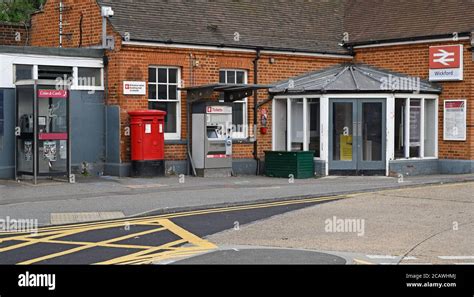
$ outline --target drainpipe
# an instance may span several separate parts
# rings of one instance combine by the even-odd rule
[[[109,150],[108,145],[109,145],[108,140],[109,129],[108,124],[108,110],[109,86],[108,82],[109,76],[109,72],[108,74],[109,69],[108,64],[109,66],[109,59],[104,50],[103,61],[103,69],[104,91],[104,133],[105,137],[104,138],[104,161],[103,174],[101,175],[105,175],[105,169],[106,171],[108,160],[109,162],[108,153]]]
[[[258,116],[258,91],[255,89],[253,93],[254,99],[253,109],[254,113],[253,119],[254,119],[253,123],[254,135],[254,158],[257,164],[256,165],[256,175],[259,175],[260,171],[260,160],[258,156],[258,147],[257,138],[258,130],[257,132]],[[256,56],[254,60],[253,59],[254,69],[254,84],[258,84],[258,62],[261,56],[261,49],[257,47],[256,52]]]
[[[186,123],[187,129],[186,135],[187,157],[186,171],[187,175],[191,175],[191,168],[193,171],[193,175],[196,175],[193,163],[191,152],[191,145],[190,143],[191,139],[190,135],[191,131],[191,108],[192,106],[189,100],[189,98],[187,98],[186,103],[186,115],[187,119]],[[189,61],[190,59],[189,66],[190,70],[189,79],[189,86],[193,86],[193,69],[194,65],[193,64],[194,57],[192,53],[190,53],[189,56]]]

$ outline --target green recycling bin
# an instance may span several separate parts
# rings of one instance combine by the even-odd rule
[[[287,178],[292,174],[294,178],[301,179],[314,177],[314,160],[313,162],[314,151],[295,151],[291,152],[283,151],[265,151],[265,172],[267,176],[274,177],[282,177]]]

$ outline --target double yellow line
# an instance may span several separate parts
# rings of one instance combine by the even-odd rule
[[[55,226],[47,227],[43,227],[38,230],[41,233],[51,231],[57,231],[65,229],[88,227],[112,224],[116,226],[122,223],[124,224],[129,223],[131,224],[144,223],[158,219],[170,219],[180,217],[208,214],[215,213],[254,209],[276,207],[281,206],[303,204],[307,204],[326,201],[330,201],[351,198],[356,195],[340,195],[338,196],[331,196],[312,198],[308,198],[270,202],[266,202],[237,206],[228,206],[199,210],[181,212],[150,216],[140,217],[129,217],[129,218],[95,222]],[[0,234],[19,234],[14,232]],[[5,238],[0,238],[0,242]]]
[[[97,264],[134,264],[145,263],[157,260],[162,260],[201,252],[217,248],[215,245],[187,231],[171,222],[172,218],[246,210],[275,207],[291,205],[306,204],[344,199],[355,195],[347,195],[343,196],[336,196],[290,200],[252,204],[239,206],[223,207],[166,214],[137,218],[130,218],[106,221],[47,227],[41,228],[36,235],[31,235],[26,233],[0,238],[0,243],[4,241],[19,240],[27,240],[25,242],[2,248],[0,248],[0,253],[7,251],[42,242],[64,243],[56,240],[65,236],[84,232],[116,227],[127,225],[157,225],[156,229],[149,230],[103,241],[93,243],[73,242],[66,242],[69,244],[78,244],[79,246],[68,250],[25,261],[20,264],[32,264],[40,261],[54,258],[82,250],[97,246],[114,247],[118,247],[117,241],[140,235],[157,232],[163,230],[169,230],[182,238],[178,241],[173,242],[157,247],[141,247],[137,246],[134,248],[145,248],[143,250],[121,257],[102,262]],[[188,242],[192,245],[185,247],[174,248],[173,245]]]

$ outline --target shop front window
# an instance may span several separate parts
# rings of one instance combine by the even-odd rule
[[[149,67],[148,84],[148,93],[149,109],[156,109],[168,112],[165,118],[165,139],[179,139],[180,137],[179,125],[180,111],[180,93],[178,89],[178,83],[180,80],[180,72],[178,68],[170,67]]]
[[[311,99],[307,99],[309,118],[308,116],[309,126],[309,144],[308,146],[309,150],[314,151],[314,157],[320,158],[320,104],[319,99],[313,98]]]
[[[436,115],[437,111],[436,103],[436,99],[426,98],[397,98],[395,102],[395,145],[394,150],[396,159],[413,158],[436,157],[437,129],[437,119]]]
[[[290,98],[286,99],[275,99],[273,107],[274,109],[274,135],[273,139],[274,143],[274,150],[279,151],[314,151],[314,157],[320,157],[320,103],[319,98]]]

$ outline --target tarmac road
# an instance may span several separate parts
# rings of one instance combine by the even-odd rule
[[[246,224],[281,214],[312,206],[350,197],[351,196],[336,196],[256,204],[192,211],[163,215],[157,215],[128,219],[123,219],[40,228],[37,234],[21,234],[13,233],[0,235],[0,264],[133,264],[164,263],[191,256],[217,251],[218,247],[203,237],[229,229],[237,229]],[[248,261],[256,256],[261,259],[261,263],[272,264],[298,263],[327,264],[345,264],[344,258],[322,253],[293,250],[267,250],[255,249],[242,253],[218,251],[224,255],[208,254],[213,257],[230,259],[228,264]]]

